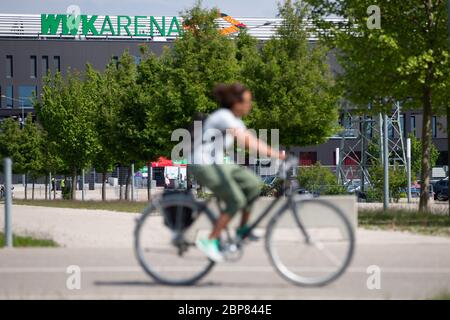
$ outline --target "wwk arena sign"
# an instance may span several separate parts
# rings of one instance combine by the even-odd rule
[[[181,23],[177,17],[168,17],[164,16],[160,17],[150,16],[128,16],[124,15],[114,16],[83,15],[61,14],[41,14],[41,35],[68,35],[99,36],[119,36],[142,37],[176,37],[182,34],[183,31]]]

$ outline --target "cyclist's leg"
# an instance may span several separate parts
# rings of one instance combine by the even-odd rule
[[[232,166],[228,165],[208,165],[206,166],[198,167],[194,170],[197,180],[203,185],[207,187],[220,199],[225,202],[226,207],[218,219],[208,239],[199,239],[197,242],[197,246],[211,258],[216,261],[220,261],[223,259],[220,253],[219,244],[219,239],[221,232],[227,225],[235,213],[246,205],[246,199],[238,185],[233,179],[232,174]]]
[[[261,182],[260,178],[251,171],[243,167],[237,166],[233,171],[233,178],[239,186],[246,198],[246,205],[243,209],[241,220],[241,227],[245,226],[249,219],[252,206],[254,201],[258,198],[260,194]]]

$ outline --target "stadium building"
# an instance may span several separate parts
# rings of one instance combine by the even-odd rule
[[[126,49],[136,58],[136,64],[140,61],[139,47],[143,44],[156,54],[160,54],[165,46],[169,46],[183,32],[180,18],[171,16],[129,16],[119,15],[115,16],[85,15],[72,16],[65,14],[43,14],[39,15],[13,14],[0,14],[0,119],[13,116],[20,120],[29,113],[34,112],[31,100],[34,91],[39,96],[42,91],[42,78],[49,72],[61,71],[63,76],[67,68],[84,70],[86,63],[92,64],[94,68],[102,70],[111,59],[118,59]],[[249,34],[263,42],[273,36],[281,20],[274,18],[234,18],[223,14],[217,21],[222,33],[231,35],[245,27]],[[336,167],[336,149],[342,145],[342,134],[329,138],[326,143],[316,146],[291,148],[290,152],[299,157],[299,165],[307,166],[319,161],[325,166]],[[445,118],[433,117],[433,142],[441,153],[437,165],[447,165],[447,146]],[[419,138],[421,134],[422,114],[409,111],[399,114],[399,124],[405,137],[412,132]],[[358,140],[356,123],[346,120],[344,113],[340,121],[344,127],[347,141]],[[344,165],[353,166],[361,155],[356,149],[353,155],[343,160]],[[332,72],[339,72],[339,67],[331,54],[329,60]],[[311,38],[311,43],[316,40]]]

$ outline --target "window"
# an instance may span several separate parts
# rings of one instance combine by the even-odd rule
[[[141,56],[134,56],[134,60],[136,65],[139,65],[141,62]]]
[[[42,71],[41,71],[43,76],[46,76],[48,74],[49,68],[49,63],[48,56],[42,56]]]
[[[32,78],[36,78],[37,76],[37,63],[36,56],[30,56],[30,77]]]
[[[60,60],[60,56],[54,56],[54,64],[55,70],[56,72],[60,72],[61,70]]]
[[[416,119],[415,115],[411,115],[410,118],[410,131],[415,137],[416,135]]]
[[[6,107],[11,108],[12,108],[14,104],[13,97],[13,86],[7,86],[6,89]]]
[[[8,78],[12,78],[13,76],[13,56],[11,55],[7,55],[6,58],[6,77]]]
[[[433,116],[432,119],[432,137],[437,137],[437,120],[436,116]]]
[[[300,166],[309,166],[315,164],[317,161],[317,152],[300,152]]]
[[[31,108],[33,107],[33,103],[34,95],[37,91],[37,87],[35,86],[19,86],[19,98],[21,101],[21,105],[22,107],[22,103],[24,108]]]

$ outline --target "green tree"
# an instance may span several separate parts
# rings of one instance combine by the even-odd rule
[[[218,9],[203,9],[198,1],[195,6],[183,13],[183,19],[186,30],[182,36],[175,41],[173,49],[166,51],[160,59],[163,66],[161,72],[161,79],[164,84],[164,90],[160,90],[158,101],[154,101],[157,110],[160,133],[163,137],[170,137],[173,130],[179,128],[186,128],[191,122],[195,113],[200,112],[208,113],[218,107],[212,95],[212,89],[218,83],[235,81],[239,79],[239,66],[236,57],[236,46],[234,40],[221,34],[215,20],[218,15]],[[165,154],[169,156],[172,144],[170,140],[166,145]]]
[[[144,137],[147,133],[148,126],[153,126],[157,125],[149,119],[149,106],[146,102],[144,94],[141,87],[138,83],[138,73],[135,58],[126,51],[120,58],[118,66],[110,64],[106,72],[108,77],[110,71],[112,77],[112,81],[108,86],[114,94],[111,101],[116,105],[111,106],[113,120],[109,132],[111,133],[110,138],[113,143],[110,147],[112,151],[113,157],[120,165],[127,168],[127,175],[125,187],[125,199],[128,199],[129,193],[129,187],[131,180],[131,163],[135,163],[138,167],[144,163],[143,156],[143,149],[146,141]],[[122,184],[120,184],[120,198],[122,198]]]
[[[21,173],[25,175],[27,182],[30,175],[32,179],[32,199],[34,199],[34,185],[35,179],[43,173],[45,161],[44,152],[45,133],[37,123],[33,121],[30,113],[26,119],[22,130],[19,124],[15,119],[11,118],[5,119],[0,126],[0,153],[2,157],[10,157],[13,162],[13,171],[16,173]],[[25,199],[29,198],[27,184],[25,184]]]
[[[13,169],[12,167],[14,173],[24,173],[21,162],[17,161],[21,156],[20,153],[20,142],[22,136],[20,126],[18,121],[12,118],[8,118],[0,122],[0,154],[2,158],[7,157],[11,157],[13,164]],[[0,165],[3,169],[3,161],[1,161]]]
[[[417,139],[414,134],[410,134],[409,137],[411,140],[411,166],[412,176],[417,178],[420,174],[422,166],[422,155],[423,153],[422,148],[422,144],[421,140]],[[436,146],[432,142],[431,146],[431,150],[430,167],[434,167],[439,156],[439,151]]]
[[[30,175],[32,180],[32,198],[34,201],[35,191],[35,182],[37,178],[43,174],[45,165],[44,160],[44,141],[45,134],[37,122],[33,122],[31,114],[29,114],[26,119],[23,129],[21,131],[21,140],[19,145],[20,151],[19,156],[16,161],[20,164],[22,170],[27,176]],[[27,198],[27,188],[25,188],[25,198]]]
[[[92,159],[98,148],[97,137],[94,124],[95,114],[95,103],[87,93],[89,90],[89,82],[82,81],[80,73],[68,70],[64,80],[59,72],[55,76],[46,78],[41,98],[41,102],[36,104],[36,108],[38,119],[48,134],[49,141],[54,142],[55,150],[72,176],[71,197],[75,200],[76,190],[77,175],[81,169],[87,167]]]
[[[113,167],[117,162],[114,157],[115,140],[113,138],[115,121],[116,93],[118,89],[115,83],[114,73],[116,69],[116,65],[109,64],[103,74],[97,71],[88,66],[86,73],[87,74],[86,81],[90,82],[90,89],[89,93],[91,97],[96,103],[94,125],[97,136],[98,147],[92,158],[92,166],[97,170],[102,173],[102,201],[106,201],[106,177],[107,173],[113,170]]]
[[[148,201],[151,197],[151,161],[155,160],[161,155],[167,152],[167,137],[160,132],[160,123],[158,120],[158,111],[163,105],[163,96],[161,88],[165,88],[164,75],[165,68],[163,61],[154,54],[149,52],[147,48],[143,46],[141,49],[141,62],[138,66],[138,77],[137,81],[140,91],[138,102],[138,109],[140,114],[140,118],[143,122],[140,128],[140,133],[138,138],[140,147],[140,159],[146,162],[149,176],[147,187],[147,191]]]
[[[390,112],[392,101],[402,101],[404,108],[421,108],[423,115],[422,136],[421,177],[422,185],[419,207],[420,211],[427,211],[429,195],[428,189],[430,181],[431,159],[431,122],[433,110],[433,101],[441,101],[439,87],[449,79],[446,75],[449,68],[447,42],[447,21],[446,2],[441,0],[417,1],[413,0],[399,1],[379,0],[375,2],[371,0],[306,0],[312,7],[312,15],[315,19],[319,30],[327,30],[321,33],[336,49],[337,59],[344,70],[341,80],[346,94],[346,98],[361,106],[371,103],[375,108]],[[367,13],[368,6],[377,4],[381,10],[381,29],[367,28],[369,17]],[[345,18],[339,25],[327,22],[322,17],[333,15]]]
[[[243,78],[254,94],[255,105],[249,121],[251,126],[257,128],[280,128],[280,143],[285,146],[300,145],[314,145],[324,142],[337,129],[338,105],[339,96],[334,85],[334,81],[327,62],[327,48],[321,44],[309,45],[305,21],[306,12],[300,1],[288,1],[279,6],[279,16],[284,20],[277,30],[277,35],[265,43],[259,51],[259,55],[254,54],[255,49],[250,46],[247,40],[238,38],[238,42],[242,56],[241,61]]]

